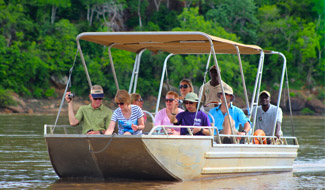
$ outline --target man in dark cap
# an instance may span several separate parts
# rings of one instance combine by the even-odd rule
[[[80,107],[76,115],[74,114],[73,107],[73,98],[70,97],[71,92],[67,92],[65,98],[68,103],[68,113],[70,125],[75,126],[81,123],[82,125],[82,134],[104,134],[109,125],[112,114],[112,110],[111,110],[102,104],[103,99],[104,95],[103,88],[99,85],[94,85],[91,89],[89,96],[91,103],[88,105],[84,105]]]

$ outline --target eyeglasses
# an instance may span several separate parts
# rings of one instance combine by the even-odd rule
[[[135,101],[143,102],[143,99],[141,97],[140,99],[136,99]]]
[[[185,88],[185,89],[189,87],[186,83],[185,85],[179,85],[179,87],[180,89]]]
[[[185,101],[182,103],[187,104],[193,104],[195,102]]]
[[[97,101],[98,100],[103,100],[103,98],[93,98],[93,100]]]
[[[169,99],[165,99],[165,102],[173,102],[175,100],[171,98]]]
[[[116,105],[121,106],[123,106],[125,104],[121,102],[122,103],[116,103]]]

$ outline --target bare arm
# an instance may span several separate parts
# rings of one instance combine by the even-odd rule
[[[193,130],[193,134],[195,134],[199,132],[200,132],[201,129],[202,129],[202,133],[205,135],[210,135],[210,130],[209,129],[201,128],[195,128]]]
[[[280,138],[280,132],[281,126],[281,122],[277,121],[276,123],[276,127],[275,136],[278,138]]]
[[[108,128],[105,132],[105,135],[111,135],[113,133],[115,126],[116,122],[114,121],[110,121],[109,127]]]
[[[75,117],[75,115],[73,109],[73,99],[69,98],[68,95],[72,93],[71,92],[67,92],[66,95],[66,97],[65,98],[68,104],[68,112],[69,122],[71,126],[75,126],[79,124],[79,122]]]
[[[171,123],[174,124],[172,123],[177,123],[178,121],[176,118],[177,113],[178,115],[178,100],[180,99],[176,99],[173,101],[172,110],[173,110],[171,114],[171,117],[169,118]]]
[[[131,124],[133,125],[131,126],[133,130],[134,131],[143,130],[145,128],[144,123],[144,118],[142,117],[138,119],[138,125]]]

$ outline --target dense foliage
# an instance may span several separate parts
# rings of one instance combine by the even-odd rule
[[[265,49],[274,50],[284,53],[287,58],[291,86],[298,89],[324,85],[325,61],[324,57],[325,37],[324,13],[325,7],[323,0],[214,0],[62,0],[0,0],[0,92],[13,91],[23,96],[39,98],[57,96],[53,81],[67,77],[76,55],[76,46],[75,39],[78,33],[89,31],[201,31],[209,34],[244,43],[259,45]],[[107,48],[86,42],[82,42],[83,51],[93,84],[102,84],[111,98],[116,90],[107,53]],[[191,78],[196,86],[202,85],[207,56],[179,56],[171,57],[168,73],[170,85],[177,85],[182,78]],[[157,95],[163,61],[167,54],[160,54],[154,55],[150,52],[145,52],[142,58],[140,75],[137,91],[144,95]],[[121,89],[128,89],[134,61],[135,55],[124,51],[113,49],[113,58],[118,76]],[[223,80],[230,84],[240,93],[240,86],[238,61],[235,55],[217,56],[222,72]],[[280,69],[282,65],[279,56],[271,56],[266,58],[265,71],[263,77],[263,85],[267,88],[277,88],[279,75],[275,70]],[[88,85],[80,59],[78,56],[72,76],[72,90],[79,95],[86,95],[88,91]],[[244,72],[248,83],[252,84],[255,79],[258,57],[243,57]]]

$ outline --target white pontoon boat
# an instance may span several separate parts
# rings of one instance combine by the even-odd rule
[[[281,143],[276,143],[274,139],[271,144],[252,144],[253,135],[242,136],[245,140],[245,144],[240,144],[236,139],[237,135],[230,135],[234,140],[235,144],[222,144],[220,138],[225,135],[211,133],[211,136],[199,136],[187,135],[177,136],[159,132],[158,128],[164,128],[169,126],[154,126],[148,134],[128,136],[118,135],[86,135],[74,133],[69,125],[57,125],[57,123],[64,100],[63,95],[60,109],[54,125],[44,125],[44,136],[47,144],[49,156],[54,169],[60,178],[81,177],[112,179],[117,178],[151,180],[190,180],[220,176],[226,176],[250,173],[279,172],[292,172],[293,162],[297,156],[297,151],[299,147],[297,138],[286,136],[281,137]],[[208,69],[211,56],[217,68],[220,82],[221,77],[216,54],[233,54],[238,55],[247,109],[252,110],[257,104],[262,78],[264,56],[268,54],[277,54],[283,58],[283,66],[278,95],[277,109],[279,108],[282,89],[286,72],[286,60],[284,55],[278,52],[266,51],[256,45],[246,45],[216,37],[200,32],[89,32],[79,34],[77,38],[78,50],[87,76],[89,88],[92,84],[79,41],[83,40],[107,46],[115,82],[118,90],[119,88],[110,49],[115,48],[136,53],[135,63],[129,89],[129,93],[135,92],[137,83],[140,62],[142,53],[146,50],[156,52],[161,51],[171,53],[166,58],[164,62],[156,109],[157,114],[168,60],[172,55],[181,54],[208,54],[209,58],[207,62],[205,75]],[[250,103],[247,94],[240,56],[242,54],[260,54],[255,84]],[[193,126],[179,126],[189,128]],[[275,135],[268,138],[275,139]],[[68,83],[69,84],[71,76],[71,71]],[[215,129],[212,125],[211,131]]]

